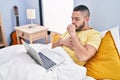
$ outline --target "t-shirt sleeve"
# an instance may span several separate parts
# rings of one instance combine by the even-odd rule
[[[88,39],[86,44],[89,44],[93,46],[97,49],[98,49],[101,42],[101,39],[100,32],[94,32],[93,35],[92,33]]]

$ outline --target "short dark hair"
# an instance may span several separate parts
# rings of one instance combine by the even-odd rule
[[[85,15],[89,17],[90,16],[90,12],[87,6],[83,5],[80,5],[76,6],[73,10],[73,11],[77,11],[84,12],[87,14]]]

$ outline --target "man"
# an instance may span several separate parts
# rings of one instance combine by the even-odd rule
[[[84,65],[90,58],[94,56],[99,47],[101,40],[100,33],[94,29],[92,28],[90,28],[89,24],[89,20],[90,14],[89,9],[84,5],[80,5],[78,6],[73,9],[72,15],[71,19],[72,17],[72,24],[69,24],[67,28],[67,31],[63,34],[59,40],[53,43],[52,47],[54,48],[58,46],[62,46],[64,49],[76,63],[80,65]]]

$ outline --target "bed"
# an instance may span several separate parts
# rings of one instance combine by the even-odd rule
[[[103,79],[107,79],[120,80],[120,76],[119,78],[120,72],[120,55],[119,57],[120,49],[120,43],[117,43],[120,41],[119,38],[119,26],[101,32],[102,40],[102,44],[101,44],[96,56],[95,56],[86,63],[85,68],[84,66],[80,66],[74,63],[73,61],[65,51],[60,47],[58,47],[51,50],[58,52],[61,55],[65,57],[65,59],[66,59],[64,63],[58,66],[52,70],[47,72],[46,70],[39,65],[28,55],[27,55],[23,45],[15,45],[3,48],[4,49],[0,49],[0,80],[88,80]],[[51,43],[47,44],[30,44],[30,46],[31,46],[38,51],[42,48],[45,47],[51,49]],[[110,46],[107,45],[111,45],[107,42],[111,42],[112,41],[113,44]],[[105,55],[104,57],[100,57],[102,56],[99,54]],[[112,37],[107,37],[110,35]],[[107,38],[111,38],[111,40],[110,40]],[[109,52],[111,51],[116,51],[114,52]],[[105,53],[110,53],[106,55]],[[107,62],[110,61],[109,63]],[[106,44],[107,46],[105,46]],[[113,48],[114,46],[114,50]],[[106,47],[108,48],[105,48]],[[113,55],[114,54],[116,55]],[[107,57],[108,56],[110,57]],[[117,74],[114,74],[115,73]]]
[[[85,80],[83,79],[88,80],[95,80],[92,77],[86,76],[86,68],[78,65],[74,63],[70,57],[66,54],[64,50],[60,47],[54,49],[52,50],[57,51],[61,54],[66,58],[66,61],[62,64],[58,66],[52,70],[47,72],[47,71],[35,62],[29,55],[24,52],[26,52],[23,46],[24,45],[16,45],[8,47],[7,47],[0,50],[0,80]],[[30,44],[30,46],[31,46],[37,50],[39,51],[42,47],[44,47],[51,48],[51,44],[46,44],[48,45],[42,44]]]

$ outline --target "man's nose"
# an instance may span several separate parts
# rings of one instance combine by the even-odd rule
[[[75,20],[72,20],[72,24],[75,24]]]

